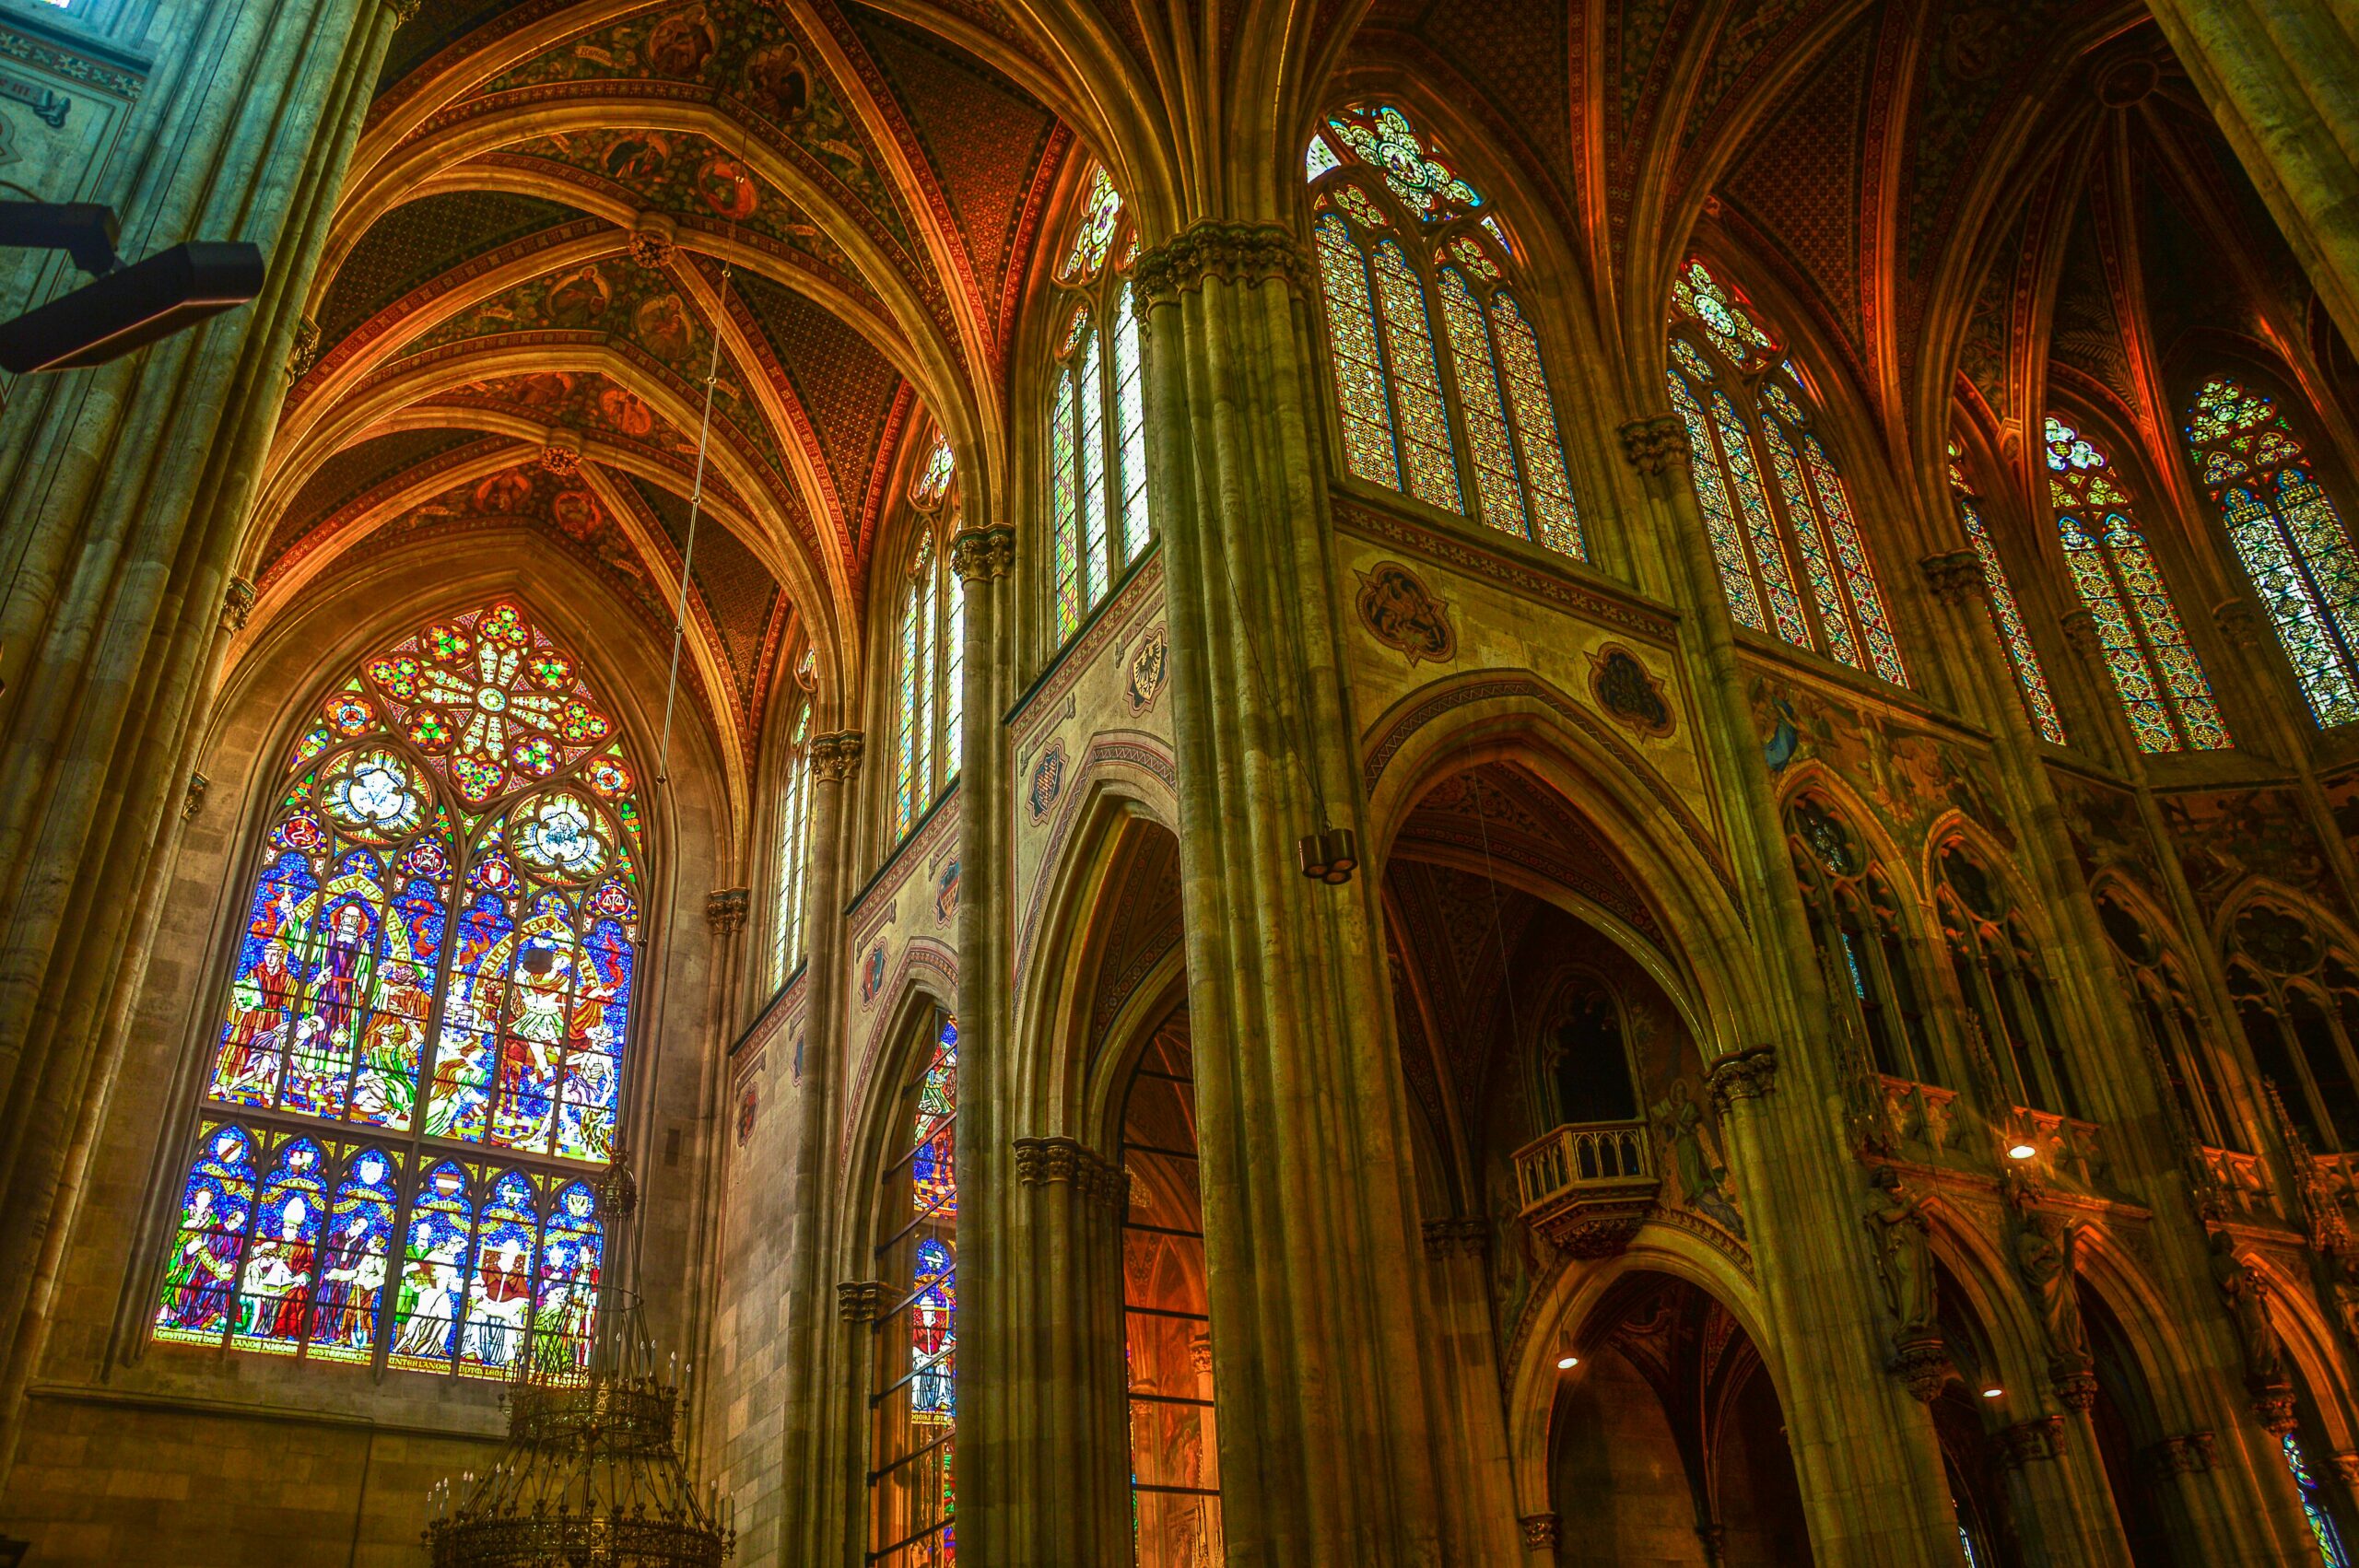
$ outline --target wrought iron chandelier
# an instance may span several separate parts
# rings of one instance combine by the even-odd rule
[[[584,1368],[529,1368],[509,1389],[510,1430],[506,1450],[488,1474],[437,1483],[424,1536],[434,1568],[719,1568],[734,1550],[734,1508],[710,1491],[697,1496],[675,1440],[682,1396],[668,1373],[661,1371],[635,1298],[603,1283],[593,1340]],[[619,1150],[596,1188],[609,1248],[637,1205],[635,1186]]]

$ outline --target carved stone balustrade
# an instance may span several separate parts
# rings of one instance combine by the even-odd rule
[[[1522,1221],[1540,1235],[1576,1258],[1603,1258],[1624,1250],[1653,1208],[1661,1185],[1655,1169],[1651,1135],[1643,1120],[1565,1124],[1516,1152],[1515,1162]]]
[[[1959,1092],[1937,1085],[1884,1075],[1879,1075],[1888,1123],[1901,1141],[1904,1152],[1927,1163],[1941,1163],[1940,1157],[1961,1146],[1969,1136],[1970,1118],[1961,1104]]]
[[[2068,1182],[2094,1194],[2103,1184],[2108,1169],[2099,1125],[2030,1107],[2010,1106],[2001,1120],[2001,1152],[2027,1145],[2035,1152],[2027,1163],[2031,1173],[2043,1180]]]

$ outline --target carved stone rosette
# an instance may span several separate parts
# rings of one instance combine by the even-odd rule
[[[1142,252],[1134,264],[1134,308],[1143,320],[1154,305],[1177,302],[1183,292],[1200,291],[1208,277],[1251,287],[1275,279],[1297,293],[1307,292],[1311,277],[1310,263],[1292,231],[1279,225],[1205,220],[1194,224],[1167,242]]]
[[[1636,473],[1648,478],[1665,474],[1673,464],[1686,462],[1692,456],[1684,423],[1677,415],[1659,415],[1628,421],[1616,428],[1625,461]]]
[[[964,583],[974,584],[1006,577],[1012,571],[1015,555],[1015,533],[1014,528],[1006,523],[962,528],[952,535],[947,551],[951,567]]]
[[[2051,1415],[2008,1425],[1990,1435],[1993,1457],[2001,1466],[2013,1470],[2035,1461],[2054,1461],[2063,1454],[2065,1431],[2063,1416]]]
[[[671,217],[662,213],[647,212],[637,217],[629,242],[629,254],[636,264],[659,271],[668,265],[676,250],[676,226]]]
[[[257,589],[252,581],[241,577],[232,577],[226,585],[220,624],[223,630],[235,634],[243,629],[257,598]]]
[[[1776,1047],[1766,1044],[1746,1047],[1714,1060],[1707,1071],[1706,1090],[1716,1115],[1726,1117],[1734,1103],[1766,1098],[1774,1091],[1778,1063]]]
[[[839,1318],[848,1323],[873,1322],[879,1316],[886,1305],[886,1287],[883,1281],[839,1281],[837,1288]]]
[[[1975,550],[1968,548],[1927,555],[1917,563],[1930,591],[1940,603],[1953,606],[1962,605],[1987,591],[1987,580],[1982,564]]]
[[[708,895],[706,912],[708,922],[719,936],[732,937],[744,928],[750,907],[750,889],[742,886],[713,891]]]
[[[1895,1336],[1887,1367],[1919,1402],[1931,1404],[1956,1374],[1940,1334]]]
[[[814,735],[808,744],[808,755],[815,778],[827,782],[843,783],[858,768],[863,749],[863,736],[860,731],[845,730]]]
[[[552,429],[546,435],[539,458],[540,467],[558,478],[571,478],[579,474],[581,464],[582,447],[580,434],[569,429]]]

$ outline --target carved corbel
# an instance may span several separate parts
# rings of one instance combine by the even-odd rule
[[[1485,1256],[1488,1251],[1491,1239],[1491,1228],[1487,1221],[1478,1216],[1462,1216],[1423,1222],[1422,1230],[1424,1246],[1428,1258],[1438,1261],[1453,1256]]]
[[[1975,551],[1969,548],[1927,555],[1917,563],[1928,587],[1938,602],[1950,606],[1962,606],[1987,591],[1987,580],[1981,560]]]
[[[1616,429],[1626,463],[1642,477],[1656,477],[1669,471],[1674,464],[1689,462],[1692,454],[1684,420],[1675,415],[1658,415],[1630,420]]]
[[[1560,1515],[1552,1512],[1523,1515],[1519,1520],[1526,1550],[1533,1552],[1553,1551],[1557,1546],[1560,1536]]]
[[[2176,1476],[2207,1473],[2216,1465],[2216,1440],[2212,1431],[2203,1430],[2162,1438],[2143,1450],[2140,1457],[2149,1478],[2157,1480]]]
[[[2060,617],[2061,627],[2068,645],[2080,659],[2093,665],[2102,665],[2105,652],[2102,638],[2092,614],[2083,610],[2070,613]]]
[[[222,629],[234,635],[243,630],[257,597],[257,590],[252,581],[241,577],[231,577],[225,588],[220,624]]]
[[[1706,1089],[1716,1116],[1726,1118],[1735,1103],[1765,1099],[1774,1091],[1778,1059],[1775,1046],[1764,1044],[1740,1049],[1712,1062],[1706,1074]]]
[[[837,1288],[839,1318],[848,1323],[873,1322],[880,1316],[886,1303],[886,1284],[881,1281],[839,1281]]]
[[[2060,1459],[2064,1450],[2065,1433],[2064,1417],[2050,1415],[2009,1425],[1991,1434],[1992,1457],[2005,1469],[2017,1469],[2030,1463]]]
[[[744,928],[750,908],[750,889],[742,886],[713,891],[708,895],[706,908],[707,920],[716,934],[723,938],[733,937]]]
[[[2262,635],[2259,617],[2250,603],[2240,597],[2232,597],[2212,607],[2212,617],[2232,645],[2241,649],[2250,650],[2260,647]]]

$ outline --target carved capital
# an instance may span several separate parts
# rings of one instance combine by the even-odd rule
[[[571,478],[579,474],[581,462],[582,441],[579,433],[569,429],[553,428],[546,433],[539,459],[540,467],[558,478]]]
[[[2330,1455],[2330,1463],[2337,1475],[2346,1485],[2359,1486],[2359,1451],[2342,1451]]]
[[[2141,1459],[2150,1479],[2159,1480],[2180,1475],[2207,1473],[2213,1469],[2216,1462],[2215,1434],[2210,1430],[2164,1437],[2142,1451]]]
[[[1074,1184],[1082,1179],[1085,1163],[1097,1157],[1075,1140],[1061,1136],[1019,1138],[1014,1141],[1016,1174],[1020,1185]]]
[[[2088,611],[2071,612],[2060,618],[2063,633],[2069,647],[2083,660],[2094,663],[2102,662],[2104,654],[2103,641],[2093,616]]]
[[[886,1285],[881,1281],[839,1281],[837,1288],[839,1318],[848,1323],[872,1322],[880,1316],[886,1305]]]
[[[1177,302],[1182,292],[1200,291],[1209,277],[1230,284],[1254,286],[1275,279],[1297,292],[1307,292],[1311,275],[1309,259],[1292,232],[1280,225],[1203,220],[1138,256],[1134,269],[1134,308],[1143,318],[1153,305]]]
[[[725,938],[735,935],[744,927],[750,907],[750,889],[742,886],[709,892],[706,907],[708,922],[717,934]]]
[[[814,735],[809,743],[808,755],[815,778],[823,782],[841,783],[858,769],[863,748],[863,736],[859,731],[846,730]]]
[[[321,348],[321,329],[314,320],[307,316],[299,318],[294,331],[287,357],[286,367],[290,380],[300,380],[317,362]]]
[[[2061,1415],[2051,1415],[2009,1425],[1991,1434],[1990,1441],[1993,1457],[2002,1467],[2013,1469],[2036,1461],[2052,1461],[2060,1458],[2064,1448],[2065,1424]]]
[[[1945,605],[1959,606],[1987,591],[1987,581],[1982,563],[1975,551],[1969,548],[1927,555],[1919,559],[1918,565],[1930,591],[1938,601]]]
[[[676,226],[671,216],[652,211],[640,214],[634,222],[629,246],[630,259],[642,267],[660,270],[668,265],[676,251]]]
[[[1778,1060],[1775,1046],[1765,1044],[1741,1049],[1715,1060],[1707,1071],[1706,1089],[1716,1114],[1725,1117],[1736,1102],[1766,1098],[1774,1090]]]
[[[1617,427],[1625,462],[1641,476],[1651,477],[1665,474],[1672,464],[1688,462],[1692,454],[1684,420],[1675,415],[1659,415],[1634,419]]]
[[[1438,1260],[1452,1256],[1483,1256],[1489,1250],[1491,1229],[1488,1222],[1480,1217],[1465,1216],[1425,1222],[1422,1226],[1424,1246],[1428,1257]]]
[[[974,585],[1005,577],[1012,571],[1015,555],[1015,532],[1011,525],[1000,524],[962,528],[951,536],[947,556],[952,568],[964,583]]]
[[[1940,1334],[1895,1335],[1886,1366],[1919,1401],[1931,1404],[1956,1374]]]
[[[2273,1436],[2280,1437],[2297,1429],[2298,1418],[2294,1395],[2290,1382],[2252,1387],[2251,1409],[2259,1424]]]
[[[201,808],[209,787],[209,780],[202,772],[192,771],[187,785],[182,812],[183,821],[193,819]]]
[[[2212,616],[2220,628],[2233,645],[2244,650],[2259,648],[2263,638],[2259,618],[2250,604],[2240,597],[2233,597],[2213,606]]]
[[[395,18],[397,24],[405,24],[413,18],[421,7],[424,0],[385,0],[387,9]]]
[[[225,588],[220,622],[222,629],[234,634],[243,629],[257,596],[257,590],[251,580],[239,577],[232,577]]]
[[[2060,1355],[2051,1358],[2048,1366],[2050,1386],[2058,1399],[2069,1410],[2084,1412],[2094,1407],[2099,1393],[2099,1386],[2086,1355]]]
[[[1522,1515],[1519,1521],[1526,1549],[1533,1552],[1553,1550],[1558,1543],[1560,1535],[1560,1516],[1553,1512]]]

